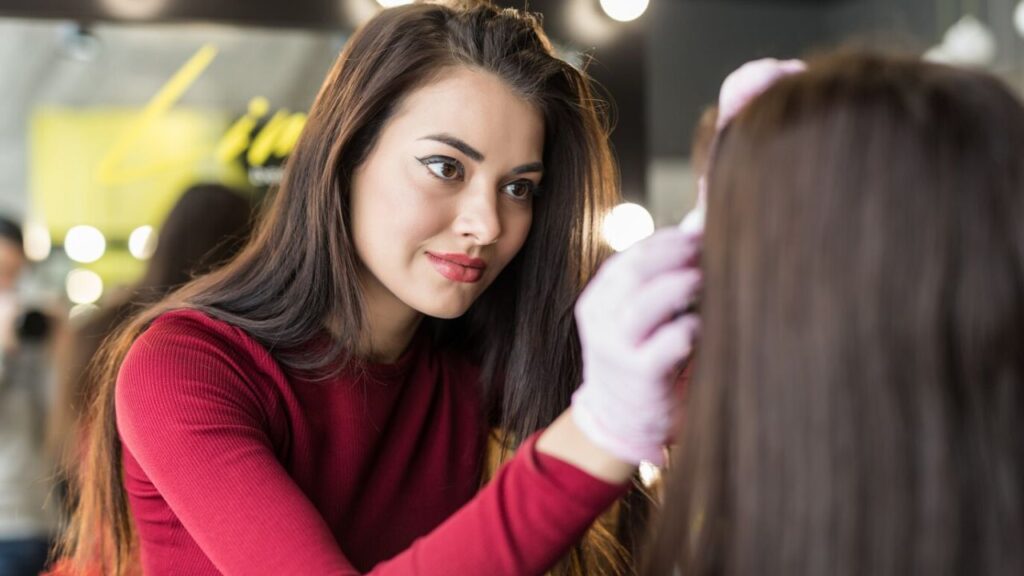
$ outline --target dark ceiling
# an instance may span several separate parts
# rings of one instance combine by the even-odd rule
[[[249,25],[312,28],[352,28],[353,24],[339,0],[249,0],[223,1],[197,0],[0,0],[0,15],[19,17],[69,19],[83,21],[137,21],[116,8],[117,4],[143,6],[150,4],[163,4],[147,21],[169,22],[180,21],[210,21]],[[521,8],[526,7],[558,20],[562,7],[570,0],[495,0],[499,4]],[[720,4],[783,5],[831,5],[855,2],[859,0],[714,0]],[[675,4],[698,3],[702,0],[652,0],[652,4],[660,2]]]

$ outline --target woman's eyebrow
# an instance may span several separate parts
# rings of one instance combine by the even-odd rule
[[[457,149],[468,157],[477,162],[481,162],[485,160],[485,156],[480,152],[464,141],[456,137],[446,133],[428,135],[419,139],[422,140],[430,140],[442,143]],[[509,173],[513,175],[519,175],[529,173],[539,173],[543,172],[543,166],[542,162],[533,162],[514,168]]]
[[[542,162],[535,162],[527,164],[514,168],[511,172],[512,175],[519,175],[527,173],[542,173],[544,169]]]
[[[485,158],[483,154],[462,140],[449,134],[439,134],[429,135],[419,139],[422,140],[433,140],[450,146],[458,150],[476,162],[482,162]]]

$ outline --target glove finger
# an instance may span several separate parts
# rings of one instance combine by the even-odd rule
[[[700,251],[702,235],[699,231],[669,227],[660,230],[650,237],[628,249],[609,271],[627,276],[630,280],[633,287],[641,285],[652,278],[670,270],[681,268],[688,262],[693,260]]]
[[[679,270],[668,272],[653,279],[637,290],[623,309],[620,324],[628,345],[636,345],[649,338],[660,326],[679,314],[696,301],[703,283],[703,274],[698,268],[684,268]]]
[[[780,79],[788,75],[799,73],[806,69],[806,65],[798,60],[781,61],[770,58],[766,58],[746,63],[729,75],[723,83],[720,94],[719,103],[719,114],[717,124],[719,130],[729,123],[749,102],[764,92]]]
[[[693,350],[700,328],[700,320],[696,314],[687,314],[662,326],[644,343],[638,352],[639,359],[644,362],[650,373],[664,375],[667,386],[674,386],[674,378],[668,377],[675,374],[676,367],[682,362],[687,359]]]
[[[786,74],[795,74],[803,72],[807,70],[807,66],[804,61],[797,59],[791,59],[778,62],[780,69]]]
[[[703,236],[705,220],[705,213],[703,205],[699,202],[697,207],[688,212],[679,225],[680,229],[695,236]]]
[[[635,289],[635,282],[633,277],[627,272],[629,265],[622,262],[625,254],[620,253],[613,255],[604,262],[582,292],[577,301],[574,311],[576,319],[582,330],[585,325],[599,324],[602,319],[612,310],[620,308],[627,294]]]
[[[696,261],[701,248],[702,231],[665,228],[626,251],[613,256],[604,263],[582,293],[575,308],[576,319],[581,326],[593,323],[596,318],[619,310],[628,303],[635,291],[649,279],[665,271],[681,268]]]

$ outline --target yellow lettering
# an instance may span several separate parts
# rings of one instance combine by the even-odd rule
[[[158,173],[165,166],[154,165],[141,170],[136,170],[131,174],[121,173],[119,168],[129,151],[135,148],[147,130],[163,117],[200,76],[214,59],[217,53],[216,47],[208,44],[200,48],[172,77],[145,106],[139,116],[138,121],[122,134],[108,153],[98,164],[96,174],[97,181],[103,185],[114,185],[120,181],[129,180],[150,173]]]
[[[255,97],[249,103],[247,114],[240,118],[227,130],[218,143],[214,156],[222,163],[228,163],[240,156],[251,143],[251,133],[255,128],[259,119],[265,116],[269,110],[270,105],[268,100],[263,97]]]

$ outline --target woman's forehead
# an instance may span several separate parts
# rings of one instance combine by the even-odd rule
[[[509,151],[537,155],[543,144],[543,116],[537,107],[520,96],[500,78],[491,73],[465,67],[446,68],[431,82],[416,89],[405,97],[389,124],[405,138],[421,138],[428,135],[441,133],[452,134],[471,144],[487,157]]]

